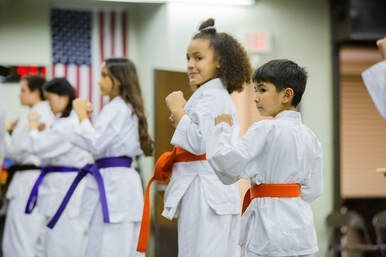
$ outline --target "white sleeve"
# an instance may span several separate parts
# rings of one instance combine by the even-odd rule
[[[231,184],[243,177],[245,177],[245,171],[252,161],[261,154],[266,143],[266,140],[272,128],[272,122],[267,120],[257,122],[252,125],[241,139],[236,139],[232,138],[232,127],[223,122],[217,125],[208,138],[207,143],[207,152],[206,156],[209,163],[220,179],[225,184]]]
[[[69,141],[69,137],[70,133],[74,128],[76,124],[76,121],[70,118],[61,118],[67,120],[60,120],[60,125],[55,125],[51,128],[45,129],[44,131],[38,132],[37,130],[33,130],[29,132],[28,142],[24,145],[29,145],[31,153],[36,155],[43,159],[54,158],[63,154],[71,150],[73,146]]]
[[[5,114],[1,108],[0,106],[0,158],[1,160],[4,156],[5,146],[5,138],[6,134],[5,123]],[[1,164],[0,166],[1,168]]]
[[[322,147],[319,141],[317,139],[316,142],[315,157],[312,163],[312,167],[311,172],[309,178],[308,178],[302,183],[301,190],[302,199],[308,202],[311,202],[317,198],[322,194],[323,188],[323,158]]]
[[[105,108],[97,118],[93,127],[89,119],[83,120],[80,124],[74,131],[70,137],[71,143],[89,152],[93,155],[99,155],[104,152],[113,144],[118,143],[120,137],[119,136],[121,128],[126,121],[124,120],[130,118],[125,115],[120,110],[108,109]]]
[[[376,64],[371,67],[363,72],[362,75],[363,80],[368,91],[378,111],[386,121],[386,61],[381,62]]]
[[[23,157],[25,153],[33,153],[32,146],[32,140],[30,140],[29,126],[28,122],[27,115],[22,115],[19,119],[17,124],[11,136],[7,132],[6,139],[6,156],[13,159],[18,162],[23,162]],[[48,104],[41,104],[34,107],[30,110],[38,113],[40,117],[41,122],[45,124],[46,128],[49,128],[53,122],[54,117],[49,108]]]
[[[179,122],[171,140],[171,144],[182,147],[184,149],[194,154],[199,155],[206,153],[206,141],[207,135],[210,130],[210,128],[214,127],[214,119],[217,113],[215,113],[218,106],[215,106],[219,99],[217,99],[215,95],[211,94],[204,94],[200,100],[192,109],[189,114],[185,114]]]
[[[18,122],[11,135],[7,132],[5,140],[6,140],[5,145],[5,156],[9,158],[11,158],[17,161],[19,161],[19,157],[23,150],[24,150],[29,147],[26,147],[28,135],[28,122],[26,119],[26,115],[25,117],[24,115],[19,118]]]

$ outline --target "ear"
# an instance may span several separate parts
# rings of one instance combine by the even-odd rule
[[[111,76],[113,83],[113,88],[116,87],[120,88],[118,87],[120,87],[120,83],[118,79],[113,76]]]
[[[220,69],[221,67],[220,62],[220,58],[216,55],[215,54],[214,58],[216,65],[216,69]]]
[[[283,91],[284,94],[282,99],[282,103],[287,104],[291,104],[292,100],[294,96],[294,92],[292,88],[285,88]]]

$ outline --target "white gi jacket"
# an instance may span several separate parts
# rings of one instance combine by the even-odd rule
[[[0,105],[0,169],[1,167],[4,155],[5,147],[5,132],[6,134],[5,127],[5,113],[2,107]]]
[[[362,73],[362,77],[364,81],[366,87],[378,111],[386,121],[386,61],[382,61],[374,65]]]
[[[229,94],[219,78],[208,81],[198,88],[187,102],[184,108],[185,114],[178,124],[171,140],[171,144],[181,147],[187,151],[194,154],[199,155],[206,153],[206,146],[207,134],[214,125],[214,118],[221,113],[231,113],[236,125],[238,121],[236,109]],[[228,186],[223,185],[209,165],[207,161],[195,161],[193,162],[185,162],[175,163],[173,167],[173,174],[165,192],[164,209],[162,215],[168,219],[172,219],[178,216],[178,206],[181,199],[194,179],[199,176],[202,189],[207,199],[207,203],[214,211],[218,215],[240,214],[240,197],[237,185]],[[236,135],[240,132],[236,128],[233,133]],[[192,206],[200,204],[201,203],[191,203]]]
[[[12,159],[19,164],[32,164],[38,166],[41,164],[40,158],[32,153],[26,144],[26,141],[28,141],[29,133],[28,112],[19,118],[16,126],[13,131],[11,135],[7,133],[6,136],[6,156]],[[40,116],[40,121],[46,125],[46,128],[49,128],[53,122],[55,118],[49,106],[48,102],[44,101],[38,103],[31,108],[30,112],[37,112]]]
[[[42,240],[40,239],[44,218],[39,212],[35,211],[28,215],[24,213],[25,206],[33,185],[41,172],[37,169],[25,170],[16,172],[13,176],[7,191],[6,196],[8,200],[7,217],[4,229],[4,236],[2,244],[3,256],[22,257],[27,257],[39,255]],[[5,148],[7,157],[14,159],[17,164],[26,164],[40,166],[41,162],[39,157],[30,153],[30,149],[25,145],[29,138],[28,127],[28,121],[27,114],[20,117],[12,135],[6,134],[6,139]],[[30,111],[35,111],[40,115],[41,121],[48,127],[52,124],[54,117],[47,102],[40,102],[33,106]]]
[[[69,140],[69,136],[74,129],[78,126],[79,122],[76,114],[72,112],[69,117],[63,118],[57,118],[51,126],[40,132],[33,130],[29,132],[29,138],[24,145],[25,149],[29,149],[32,153],[38,156],[42,159],[42,165],[63,166],[82,168],[85,164],[93,162],[92,156],[86,151],[71,144]],[[75,172],[54,172],[46,175],[39,189],[39,193],[37,207],[45,216],[50,217],[55,213],[77,173]],[[71,217],[75,217],[79,216],[83,187],[81,183],[76,190],[69,203],[65,212]]]
[[[225,183],[231,183],[243,177],[249,177],[252,184],[301,183],[301,198],[254,198],[249,207],[242,217],[241,239],[240,244],[244,247],[244,251],[249,251],[256,255],[269,256],[287,256],[308,255],[318,251],[316,235],[314,227],[312,210],[309,203],[318,197],[322,191],[322,149],[319,141],[312,131],[303,124],[300,113],[293,111],[282,111],[274,119],[261,121],[253,124],[242,138],[236,141],[232,141],[231,130],[230,126],[223,122],[216,126],[207,142],[207,159],[221,180]]]
[[[100,158],[124,156],[134,157],[142,154],[139,138],[138,127],[138,119],[131,107],[120,96],[116,96],[112,101],[105,105],[97,117],[95,123],[92,125],[89,119],[83,120],[71,136],[71,142],[79,147],[88,151],[93,155],[95,160]],[[143,199],[143,191],[140,177],[134,168],[125,168],[117,167],[113,168],[100,169],[104,182],[110,218],[110,223],[117,223],[128,220],[135,221],[140,221],[142,217]],[[88,191],[94,191],[93,195],[99,199],[99,193],[95,179],[89,175],[86,178]],[[84,208],[86,212],[94,211],[95,207],[89,200],[85,199]]]

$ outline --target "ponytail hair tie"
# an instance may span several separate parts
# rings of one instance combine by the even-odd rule
[[[200,32],[216,32],[216,28],[213,26],[208,26],[200,30]]]

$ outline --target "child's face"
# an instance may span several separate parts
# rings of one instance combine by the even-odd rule
[[[217,77],[217,70],[219,67],[219,62],[212,47],[210,47],[208,39],[193,39],[190,44],[187,51],[187,72],[190,85],[194,88],[213,78]]]
[[[60,95],[53,93],[49,92],[45,92],[45,96],[49,104],[51,109],[54,114],[58,114],[64,112],[69,102],[69,97],[66,95]]]
[[[287,89],[283,89],[282,91],[278,92],[275,86],[271,83],[264,82],[254,83],[255,93],[256,91],[255,102],[258,110],[261,115],[266,116],[276,116],[280,112],[286,109],[290,101],[289,101]],[[288,89],[291,90],[293,89]]]
[[[34,104],[34,95],[38,92],[33,92],[29,89],[27,80],[23,79],[20,82],[20,89],[19,98],[22,105],[31,106]]]
[[[101,95],[104,96],[111,96],[115,90],[113,79],[109,76],[109,72],[106,66],[104,65],[102,65],[100,79],[98,83],[100,88]]]

